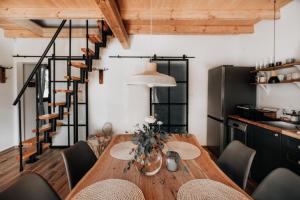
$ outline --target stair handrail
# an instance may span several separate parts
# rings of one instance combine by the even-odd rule
[[[19,93],[17,97],[13,103],[14,106],[17,105],[24,93],[28,86],[30,82],[33,78],[37,71],[40,67],[41,64],[48,53],[51,47],[59,34],[64,26],[67,20],[64,19],[61,23],[57,30],[56,31],[51,40],[47,46],[44,52],[37,63],[33,70],[26,81]]]

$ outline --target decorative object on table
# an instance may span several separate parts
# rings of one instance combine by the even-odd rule
[[[100,133],[98,134],[89,136],[88,140],[87,141],[88,144],[93,151],[97,158],[101,155],[110,142],[111,140],[111,136],[107,135],[105,135]]]
[[[166,161],[166,165],[168,170],[174,172],[178,170],[180,162],[180,157],[178,153],[174,151],[167,151],[166,155],[167,157]]]
[[[246,200],[248,199],[245,195],[234,189],[222,183],[208,179],[195,179],[197,180],[193,180],[189,181],[181,186],[178,191],[177,196],[177,200]]]
[[[112,136],[112,132],[113,128],[112,123],[108,122],[107,122],[103,125],[102,129],[102,133],[106,136]]]
[[[8,69],[12,69],[12,67],[4,67],[0,65],[0,83],[6,83],[7,78],[6,75],[6,70]]]
[[[78,193],[71,199],[76,200],[143,200],[145,199],[143,194],[141,190],[138,186],[131,182],[125,180],[117,179],[108,179],[106,180],[100,181],[93,184],[85,188]]]
[[[268,83],[279,83],[280,81],[277,75],[277,72],[276,71],[272,71],[271,73],[271,77],[269,78]]]
[[[115,158],[121,160],[131,160],[133,159],[133,155],[130,153],[138,146],[129,141],[125,141],[127,142],[121,142],[113,146],[110,150],[110,155]]]
[[[145,118],[145,124],[142,124],[142,128],[137,124],[132,138],[132,142],[138,146],[131,152],[133,155],[133,159],[128,162],[128,166],[123,170],[126,171],[130,169],[132,165],[135,165],[138,170],[143,174],[148,175],[146,176],[151,176],[157,173],[160,169],[162,165],[162,158],[161,151],[164,147],[164,143],[166,143],[169,135],[167,132],[161,130],[161,125],[164,124],[160,121],[156,121],[154,117],[150,116]]]
[[[200,156],[201,154],[201,152],[199,148],[192,144],[186,142],[176,141],[166,142],[165,146],[162,151],[163,151],[164,154],[167,154],[168,151],[173,151],[177,152],[182,160],[191,160],[196,158]]]

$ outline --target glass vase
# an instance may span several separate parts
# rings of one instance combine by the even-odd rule
[[[161,170],[162,162],[162,156],[160,151],[152,151],[150,155],[139,159],[138,160],[136,163],[136,168],[143,174],[147,176],[152,176],[159,172],[160,168]]]

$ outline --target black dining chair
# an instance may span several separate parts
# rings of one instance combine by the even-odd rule
[[[56,200],[60,200],[60,197],[58,195],[43,177],[35,173],[26,173],[17,178],[17,179],[15,183],[13,184],[8,188],[0,193],[0,199],[3,200]]]
[[[258,200],[300,200],[300,176],[287,169],[283,168],[278,168],[274,170],[266,177],[264,179],[258,186],[252,195],[253,199]]]
[[[86,173],[93,166],[97,160],[96,156],[95,155],[87,143],[88,142],[80,141],[79,142],[75,144],[69,148],[63,151],[62,152],[63,159],[65,164],[68,180],[69,186],[71,190]]]
[[[238,185],[243,189],[247,188],[246,187],[247,182],[250,170],[256,151],[250,148],[238,141],[232,141],[225,149],[217,161],[217,165],[222,169],[222,171]]]

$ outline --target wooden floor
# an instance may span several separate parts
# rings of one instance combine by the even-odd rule
[[[62,157],[60,153],[61,149],[48,149],[40,158],[38,161],[32,164],[24,164],[25,171],[22,173],[30,171],[38,173],[46,179],[60,196],[63,200],[67,196],[70,191],[68,187],[67,180],[64,163]],[[18,148],[12,148],[7,150],[0,153],[0,192],[12,184],[21,173],[19,171],[19,162],[15,159],[18,154]],[[256,184],[251,181],[248,181],[246,192],[250,195],[256,187]],[[213,160],[217,159],[210,153]]]
[[[25,173],[29,171],[35,172],[39,174],[45,178],[52,186],[58,193],[63,200],[67,196],[69,192],[65,168],[62,157],[60,153],[61,149],[48,149],[40,158],[38,161],[32,164],[24,164],[24,171]],[[19,167],[19,162],[15,159],[18,154],[18,148],[12,148],[7,150],[0,153],[0,191],[2,191],[13,183],[18,176],[20,176]]]

